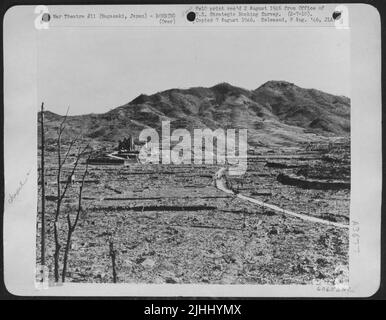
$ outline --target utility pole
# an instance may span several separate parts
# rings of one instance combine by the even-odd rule
[[[41,132],[41,184],[42,186],[41,191],[42,189],[41,196],[42,196],[41,201],[42,208],[41,215],[41,265],[44,269],[45,263],[45,143],[44,120],[44,104],[42,101],[41,108],[40,116]],[[42,277],[42,282],[44,278],[45,277]]]

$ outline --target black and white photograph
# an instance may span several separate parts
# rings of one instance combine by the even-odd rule
[[[30,85],[20,83],[15,92],[23,92],[23,97],[31,97],[28,124],[5,142],[15,144],[13,153],[24,159],[23,144],[34,156],[25,172],[15,179],[15,187],[5,199],[9,208],[20,199],[26,185],[31,185],[34,200],[25,204],[34,229],[29,231],[35,268],[33,281],[37,290],[59,290],[69,284],[74,292],[81,285],[154,285],[172,291],[183,284],[188,295],[190,285],[248,288],[263,286],[313,288],[316,294],[351,294],[352,251],[356,249],[353,233],[359,232],[359,218],[353,215],[353,177],[358,180],[352,165],[355,148],[353,116],[358,116],[353,77],[353,33],[345,19],[356,15],[346,8],[336,10],[337,5],[329,5],[328,15],[322,5],[308,8],[283,4],[277,7],[263,6],[135,6],[107,7],[63,7],[19,8],[21,12],[35,16],[33,44],[35,53],[24,57],[28,62],[17,64],[12,56],[5,60],[18,73],[24,72],[24,63],[34,64]],[[8,32],[14,31],[20,19],[8,19]],[[5,36],[10,48],[17,45]],[[22,98],[14,96],[13,104],[21,102]],[[23,136],[29,136],[24,142],[15,142]],[[16,271],[8,271],[11,277],[17,277]],[[380,217],[380,211],[372,210],[374,216]],[[318,9],[324,18],[318,22]],[[93,18],[98,24],[86,25]],[[131,21],[128,27],[122,21]]]

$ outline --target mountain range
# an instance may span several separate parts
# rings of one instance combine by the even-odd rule
[[[325,140],[334,137],[347,137],[350,133],[350,98],[334,95],[314,89],[306,89],[285,81],[269,81],[254,90],[248,90],[225,83],[221,83],[209,88],[201,87],[195,87],[187,89],[172,89],[149,95],[142,94],[130,102],[104,113],[98,114],[88,114],[76,116],[68,116],[66,122],[66,138],[70,139],[76,135],[81,134],[87,139],[115,142],[129,135],[138,138],[139,132],[145,128],[150,127],[160,131],[162,121],[171,121],[171,129],[184,128],[190,131],[196,128],[248,129],[248,142],[250,146],[289,145],[311,141]],[[63,116],[45,110],[46,128],[48,141],[55,139],[58,126]]]

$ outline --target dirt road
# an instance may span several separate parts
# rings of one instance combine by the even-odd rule
[[[330,221],[318,218],[289,211],[274,205],[266,203],[250,197],[240,194],[235,194],[235,192],[231,190],[227,187],[226,178],[226,174],[227,168],[222,168],[217,171],[214,177],[216,189],[217,188],[220,190],[229,194],[233,194],[241,200],[250,202],[273,210],[278,212],[299,218],[308,221],[316,223],[320,223],[337,227],[349,229],[349,225]]]

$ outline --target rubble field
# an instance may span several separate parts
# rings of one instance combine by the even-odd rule
[[[331,285],[348,282],[348,254],[349,240],[348,229],[307,221],[269,210],[255,204],[246,202],[215,188],[212,177],[221,166],[215,165],[158,165],[133,163],[128,166],[118,165],[89,165],[84,187],[82,205],[83,210],[72,238],[66,275],[66,282],[106,283],[113,281],[112,262],[109,252],[109,242],[113,243],[116,254],[117,282],[132,283],[226,284],[322,284]],[[303,179],[320,179],[325,182],[336,180],[349,182],[350,173],[349,159],[330,153],[292,148],[250,154],[248,161],[248,171],[241,177],[230,177],[229,182],[233,189],[240,193],[295,212],[349,225],[350,188],[334,189],[313,189],[284,184],[277,180],[280,174],[294,175]],[[53,218],[56,206],[56,152],[46,152],[46,172],[47,262],[52,278],[54,245],[53,230]],[[85,164],[81,163],[75,173],[76,181],[70,187],[62,205],[63,213],[60,217],[61,241],[63,246],[66,238],[66,212],[72,212],[76,206],[80,180]],[[41,205],[39,201],[37,221],[37,264],[40,256],[40,215]],[[71,171],[71,158],[63,169],[63,178]]]

